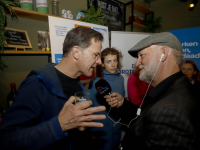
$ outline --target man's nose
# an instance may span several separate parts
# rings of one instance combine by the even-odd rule
[[[141,62],[139,58],[138,58],[135,64],[138,68],[139,66],[140,64],[141,66]]]
[[[102,63],[101,59],[99,59],[101,58],[97,59],[96,63],[99,65],[103,64]]]

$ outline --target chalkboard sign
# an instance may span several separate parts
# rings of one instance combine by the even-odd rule
[[[108,26],[109,31],[124,31],[125,29],[125,15],[126,9],[125,4],[116,0],[91,0],[92,3],[97,10],[98,6],[101,6],[102,10],[103,14],[104,12],[105,18],[104,17],[103,21],[106,26]],[[89,4],[89,0],[88,0],[88,4]]]
[[[25,50],[25,48],[32,48],[32,46],[29,39],[27,32],[23,30],[14,29],[10,28],[5,28],[6,30],[5,37],[6,35],[6,45],[7,43],[6,47],[22,48]]]

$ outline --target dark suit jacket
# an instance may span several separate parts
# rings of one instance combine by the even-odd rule
[[[146,97],[145,102],[143,106],[141,115],[136,119],[132,122],[123,140],[122,147],[123,145],[123,150],[187,150],[191,150],[195,149],[195,141],[197,141],[197,130],[198,122],[199,118],[196,118],[198,109],[197,110],[198,102],[199,98],[197,98],[188,79],[179,72],[169,77],[163,81]],[[130,106],[126,101],[120,109],[122,121],[121,122],[128,124],[134,116],[131,114],[135,114],[136,110],[135,106]]]

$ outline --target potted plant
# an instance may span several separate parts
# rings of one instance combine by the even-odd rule
[[[17,6],[19,6],[19,1],[17,0],[0,0],[0,52],[4,52],[3,51],[6,45],[5,44],[6,37],[5,36],[5,32],[6,32],[5,28],[7,25],[7,19],[5,11],[7,11],[10,15],[12,19],[17,19],[16,13],[14,11],[10,5]],[[0,69],[3,70],[4,70],[5,66],[6,68],[7,66],[4,61],[3,62],[1,58],[0,59]]]
[[[104,25],[103,18],[105,17],[102,11],[102,9],[99,5],[97,9],[98,10],[96,10],[91,1],[92,0],[89,0],[89,9],[85,10],[81,10],[81,11],[84,15],[84,17],[82,19],[83,22],[87,22],[100,25]]]
[[[162,27],[160,23],[161,23],[161,17],[158,17],[158,18],[146,20],[144,23],[145,26],[146,24],[147,28],[146,27],[145,32],[156,33],[154,32],[159,32],[161,28]]]

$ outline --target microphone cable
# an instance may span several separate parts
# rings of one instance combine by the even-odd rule
[[[111,112],[112,101],[111,99],[111,104],[109,110],[107,114],[108,118],[114,123],[113,126],[114,127],[117,123],[128,126],[129,125],[124,124],[120,122],[121,118],[117,121],[116,122],[109,116],[110,110]],[[111,97],[111,93],[109,93],[110,99]]]

